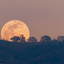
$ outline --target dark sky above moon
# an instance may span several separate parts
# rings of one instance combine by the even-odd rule
[[[31,36],[33,36],[37,38],[38,40],[42,37],[40,36],[47,35],[48,35],[52,38],[57,38],[57,36],[61,35],[62,36],[63,35],[64,37],[64,0],[1,0],[0,3],[0,32],[2,28],[5,23],[11,20],[20,20],[27,24],[30,30],[31,34]]]

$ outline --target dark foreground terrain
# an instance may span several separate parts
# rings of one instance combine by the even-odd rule
[[[1,40],[0,41],[0,64],[64,64],[64,42],[57,42],[53,41],[49,42],[43,42],[39,43],[41,42],[35,43],[19,43],[9,42]]]

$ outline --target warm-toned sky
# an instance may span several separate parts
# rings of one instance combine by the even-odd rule
[[[48,35],[52,38],[57,38],[57,36],[62,35],[60,36],[64,36],[64,0],[0,0],[0,32],[2,28],[5,23],[11,20],[20,20],[26,23],[28,26],[30,30],[31,36],[33,36],[37,38],[38,40],[42,37],[40,36]]]

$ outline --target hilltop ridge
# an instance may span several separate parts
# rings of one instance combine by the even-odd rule
[[[16,42],[18,43],[12,42],[11,42],[0,40],[0,63],[5,64],[5,63],[8,64],[61,64],[59,63],[64,64],[64,42],[60,42],[56,41],[57,42],[52,41],[46,42],[39,42],[33,43],[35,42],[29,43],[31,42],[27,43],[20,43]]]

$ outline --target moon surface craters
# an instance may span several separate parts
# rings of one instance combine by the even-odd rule
[[[14,34],[18,31],[15,30],[18,30],[22,28],[23,27],[22,24],[12,24],[14,25],[9,25],[8,30],[10,30],[10,34],[12,35],[16,35]]]

